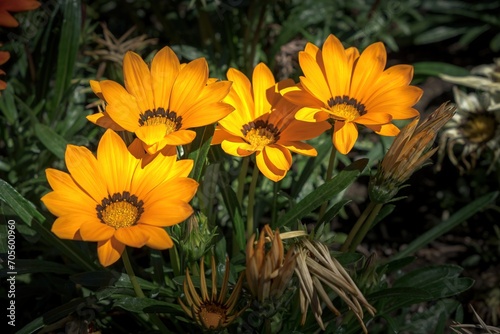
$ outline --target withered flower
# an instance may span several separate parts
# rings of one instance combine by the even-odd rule
[[[419,119],[417,118],[403,128],[397,136],[380,164],[377,173],[371,178],[369,186],[369,194],[372,201],[378,203],[387,203],[396,195],[403,183],[431,157],[436,152],[437,148],[430,149],[433,144],[438,132],[453,116],[456,107],[445,102],[428,117],[418,125]]]
[[[226,300],[226,296],[229,289],[229,259],[226,257],[225,269],[225,273],[220,292],[218,295],[217,282],[216,266],[214,257],[212,255],[211,264],[212,285],[210,294],[209,294],[206,281],[204,263],[203,259],[200,260],[200,281],[201,295],[197,293],[196,289],[193,284],[188,268],[186,268],[186,277],[183,284],[186,304],[179,297],[178,301],[185,313],[199,325],[204,328],[210,330],[219,330],[231,324],[235,319],[241,315],[245,308],[236,311],[235,308],[241,291],[243,280],[243,274],[242,272],[230,296]]]
[[[340,312],[333,304],[331,299],[325,289],[324,285],[330,287],[336,295],[340,297],[354,313],[360,324],[364,332],[367,333],[367,329],[363,322],[363,306],[372,316],[376,312],[375,308],[369,304],[350,276],[342,266],[331,254],[327,246],[316,240],[311,241],[304,237],[297,248],[296,266],[295,271],[299,279],[300,287],[300,304],[302,316],[301,323],[304,324],[307,316],[307,311],[310,304],[315,318],[321,329],[325,330],[325,326],[322,320],[322,309],[321,302],[323,301],[326,305],[335,315],[340,316]]]
[[[285,255],[283,243],[278,228],[274,233],[267,224],[261,232],[257,243],[254,242],[256,236],[254,233],[248,241],[246,249],[246,276],[248,285],[252,295],[262,302],[270,298],[274,299],[280,297],[283,293],[293,275],[295,267],[295,254],[292,246]],[[266,253],[266,238],[270,241],[271,245]]]

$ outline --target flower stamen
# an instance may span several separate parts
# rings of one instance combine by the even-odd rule
[[[133,195],[126,191],[122,193],[116,193],[103,199],[101,203],[96,206],[97,216],[101,222],[116,229],[135,225],[144,211],[142,200],[138,200],[137,196]]]
[[[242,126],[241,132],[245,137],[244,139],[251,145],[253,150],[261,150],[265,147],[278,141],[280,137],[279,134],[279,130],[272,124],[262,120],[259,120],[254,122],[250,122]]]
[[[139,121],[140,126],[149,126],[153,125],[166,124],[167,128],[167,134],[177,131],[181,128],[182,124],[182,116],[177,116],[176,112],[167,110],[163,108],[159,108],[152,111],[148,110],[141,114],[138,123]]]
[[[487,142],[494,138],[498,125],[495,118],[492,114],[487,114],[484,113],[480,114],[470,114],[466,122],[462,126],[462,131],[465,136],[470,142],[479,144]]]
[[[327,102],[328,106],[330,107],[331,113],[330,115],[333,119],[343,121],[352,121],[357,118],[367,113],[365,105],[360,102],[358,102],[355,98],[351,98],[347,95],[331,97]]]

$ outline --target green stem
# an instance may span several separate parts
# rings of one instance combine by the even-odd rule
[[[244,157],[241,163],[240,170],[240,172],[238,178],[237,198],[240,205],[242,205],[243,195],[244,191],[245,181],[248,169],[249,162],[250,158],[248,157]]]
[[[125,249],[122,254],[122,260],[124,264],[125,269],[129,277],[137,297],[142,298],[146,297],[145,296],[138,282],[132,267],[128,254],[127,249]]]
[[[257,165],[254,165],[252,174],[252,178],[251,182],[248,196],[247,215],[247,237],[251,236],[253,232],[254,226],[254,213],[255,197],[255,193],[259,172]]]
[[[350,247],[350,245],[355,236],[373,209],[374,205],[375,207],[375,202],[370,202],[358,219],[353,227],[350,231],[347,238],[343,244],[341,248],[341,252],[346,252]]]
[[[281,184],[281,180],[277,182],[274,182],[273,191],[273,196],[271,218],[271,226],[274,227],[277,219],[277,201],[278,193],[280,189]]]
[[[373,223],[384,204],[382,203],[378,203],[374,204],[373,209],[368,217],[357,234],[356,235],[353,241],[349,247],[349,251],[354,252],[359,244],[360,244],[366,235],[369,230],[370,230],[373,224]]]
[[[122,254],[122,260],[124,264],[125,269],[128,275],[131,282],[136,295],[139,298],[145,298],[145,295],[142,290],[138,282],[132,267],[128,254],[127,249],[125,249]],[[165,326],[161,320],[156,314],[150,313],[148,315],[150,320],[158,329],[162,333],[169,333],[168,329]]]
[[[332,145],[332,148],[330,154],[329,161],[326,174],[325,182],[329,181],[332,177],[336,161],[336,155],[337,151],[334,145]],[[326,201],[322,203],[319,213],[318,220],[318,222],[322,218],[326,210],[328,205],[328,201]]]

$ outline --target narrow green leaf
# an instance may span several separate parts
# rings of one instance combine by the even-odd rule
[[[45,273],[66,274],[70,274],[74,272],[74,271],[71,267],[54,262],[41,260],[20,259],[16,259],[15,264],[15,270],[18,275],[22,274],[33,273]],[[0,277],[7,276],[7,272],[12,271],[5,268],[0,270]]]
[[[64,158],[67,142],[66,140],[49,127],[43,124],[37,123],[35,126],[35,133],[37,137],[47,149],[60,159],[63,160]]]
[[[239,250],[244,250],[246,245],[245,230],[245,225],[242,216],[241,207],[238,201],[236,194],[230,186],[230,185],[224,182],[222,178],[219,178],[219,186],[224,202],[232,221],[233,227],[235,232],[236,240],[235,240]]]
[[[16,106],[14,101],[14,97],[12,91],[12,89],[9,84],[6,89],[2,91],[2,95],[0,99],[0,109],[2,113],[5,117],[8,125],[13,125],[17,119],[18,118],[18,114]]]
[[[54,90],[54,98],[51,106],[55,109],[59,108],[64,95],[71,83],[76,62],[76,57],[78,52],[81,28],[81,0],[65,0],[63,7],[63,21],[61,29],[61,34],[59,42],[57,62],[56,78]]]
[[[414,68],[415,76],[419,75],[428,76],[438,76],[441,74],[445,74],[455,76],[465,76],[470,74],[468,70],[464,68],[454,65],[446,63],[440,62],[418,62],[413,64]]]
[[[469,28],[461,28],[442,26],[437,26],[439,27],[432,28],[425,32],[420,34],[414,40],[415,45],[421,45],[434,43],[443,41],[453,37],[458,36],[466,32]]]
[[[317,208],[325,201],[329,200],[342,191],[355,181],[358,176],[362,173],[368,163],[368,159],[360,159],[348,166],[336,176],[319,187],[300,201],[283,216],[279,220],[277,226],[273,226],[273,230],[278,227],[287,226],[302,218]]]
[[[442,222],[418,237],[414,240],[403,250],[394,256],[393,259],[399,259],[410,255],[414,253],[418,250],[424,247],[434,240],[448,232],[468,219],[494,201],[500,192],[495,191],[481,197],[470,203],[456,212],[444,222]]]
[[[38,317],[32,321],[15,333],[18,334],[31,334],[37,332],[37,330],[41,329],[45,325],[43,319],[43,317]]]
[[[352,201],[350,200],[344,199],[336,203],[326,212],[318,223],[327,223],[333,220],[333,218],[337,216],[341,209],[346,205]]]
[[[146,313],[151,313],[170,312],[173,310],[182,311],[180,305],[147,298],[129,297],[117,298],[114,303],[114,307],[120,307],[128,311],[139,313],[145,312]]]
[[[492,51],[496,52],[500,51],[500,33],[498,33],[491,39],[490,43],[490,47]]]
[[[196,129],[196,137],[194,141],[190,144],[188,158],[194,160],[194,165],[190,177],[196,180],[196,181],[200,181],[204,168],[207,162],[207,157],[210,147],[211,140],[213,136],[215,129],[215,125],[208,125]]]
[[[0,199],[8,205],[21,220],[29,226],[32,226],[32,218],[34,218],[39,222],[43,222],[45,219],[41,213],[36,210],[35,206],[16,191],[11,185],[4,181],[5,180],[0,179]],[[1,213],[4,215],[2,207],[0,206]]]

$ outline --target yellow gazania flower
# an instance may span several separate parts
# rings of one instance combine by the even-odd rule
[[[16,27],[20,24],[9,12],[16,12],[27,11],[32,10],[37,8],[41,5],[40,2],[33,0],[2,0],[0,3],[0,26],[11,28]]]
[[[65,161],[70,174],[52,169],[46,169],[47,179],[53,191],[43,196],[42,201],[53,215],[58,217],[52,227],[52,232],[62,239],[72,239],[97,242],[98,257],[102,266],[109,266],[119,259],[126,245],[138,248],[145,245],[155,249],[166,249],[173,246],[173,242],[163,227],[180,223],[191,215],[193,210],[188,203],[194,195],[198,186],[197,182],[187,177],[193,165],[192,159],[177,161],[175,156],[165,156],[161,154],[142,168],[140,159],[136,158],[137,152],[130,152],[119,136],[111,130],[107,130],[100,141],[97,150],[97,159],[87,148],[68,145],[65,156]]]
[[[187,129],[212,124],[229,114],[234,108],[220,101],[228,94],[231,82],[223,81],[211,83],[208,78],[208,65],[204,58],[197,59],[187,64],[180,64],[178,58],[170,48],[166,47],[158,52],[152,61],[151,70],[138,54],[130,51],[126,53],[123,62],[125,88],[113,81],[108,80],[100,81],[91,81],[91,86],[95,93],[106,102],[105,113],[99,113],[87,117],[91,122],[104,127],[108,127],[118,130],[124,129],[134,133],[143,143],[144,147],[149,154],[154,154],[167,145],[184,145],[190,143],[194,140],[196,133]]]
[[[326,122],[315,124],[298,121],[294,118],[297,107],[281,97],[278,90],[293,85],[293,80],[287,80],[276,84],[272,73],[265,64],[261,63],[253,71],[253,86],[245,75],[236,69],[230,68],[227,74],[228,79],[233,82],[230,92],[224,101],[235,107],[235,111],[219,121],[211,144],[221,144],[222,149],[228,154],[241,157],[250,155],[255,152],[257,165],[260,171],[268,178],[276,182],[284,178],[292,163],[291,151],[308,156],[316,156],[317,152],[313,147],[300,141],[314,138],[330,127]]]
[[[384,45],[380,42],[369,45],[360,56],[358,49],[352,48],[344,49],[340,41],[331,34],[325,41],[322,50],[310,43],[307,44],[305,50],[299,53],[299,62],[304,75],[300,79],[300,85],[286,89],[282,92],[287,99],[302,107],[296,114],[297,119],[312,122],[330,120],[333,124],[333,143],[339,152],[346,154],[353,148],[358,136],[357,124],[363,125],[381,135],[394,136],[398,134],[400,130],[390,121],[416,117],[420,113],[411,107],[420,99],[422,92],[420,88],[409,85],[413,75],[413,67],[409,65],[397,65],[384,70],[386,63],[386,51]]]
[[[0,65],[2,65],[7,62],[10,58],[10,53],[6,51],[0,51]],[[5,81],[1,80],[0,81],[0,90],[2,90],[6,89],[7,85]],[[0,75],[5,75],[6,73],[6,72],[0,69]],[[1,43],[0,45],[1,47]]]

